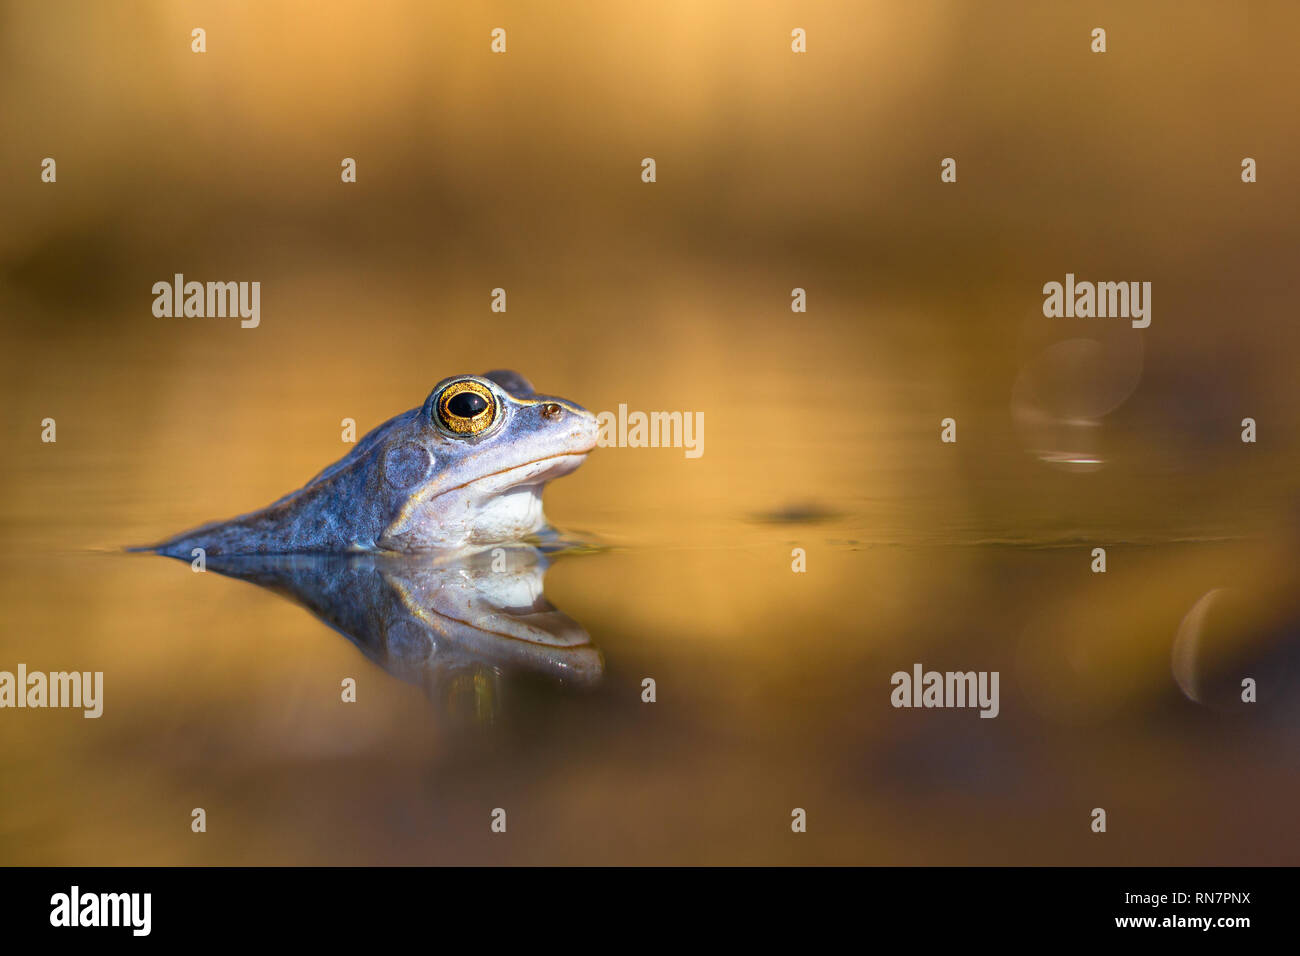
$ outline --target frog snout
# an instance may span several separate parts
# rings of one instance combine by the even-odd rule
[[[543,422],[549,426],[559,426],[566,429],[574,440],[590,450],[595,444],[599,431],[598,423],[596,417],[585,409],[567,402],[548,401],[539,405],[539,413]]]

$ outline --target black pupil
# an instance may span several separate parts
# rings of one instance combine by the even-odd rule
[[[451,414],[463,418],[472,418],[481,413],[488,407],[486,399],[477,393],[466,391],[453,396],[448,402],[446,407]]]

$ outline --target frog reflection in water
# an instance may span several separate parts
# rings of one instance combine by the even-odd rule
[[[580,624],[552,607],[543,593],[543,578],[549,562],[539,549],[524,545],[505,545],[470,553],[461,552],[432,555],[219,555],[210,560],[207,569],[262,585],[295,601],[353,642],[370,659],[394,676],[422,687],[428,696],[455,716],[484,720],[496,716],[504,679],[528,672],[574,688],[595,685],[603,675],[603,659]]]
[[[302,488],[259,511],[190,530],[145,550],[186,558],[198,547],[208,556],[252,554],[411,552],[469,548],[518,540],[548,530],[540,499],[546,482],[576,470],[594,447],[599,430],[594,415],[564,399],[538,395],[524,377],[509,371],[494,371],[482,376],[459,376],[439,382],[422,406],[399,415],[369,432],[348,455],[324,470]]]

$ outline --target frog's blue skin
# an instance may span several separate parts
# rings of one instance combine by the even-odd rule
[[[540,498],[546,482],[576,470],[595,445],[599,427],[593,414],[559,397],[539,396],[523,377],[511,371],[494,371],[482,376],[456,376],[439,382],[422,406],[396,416],[368,433],[349,454],[323,471],[303,487],[263,509],[226,521],[207,524],[144,549],[187,559],[197,547],[208,555],[403,552],[461,549],[524,539],[547,528]],[[476,381],[492,391],[498,410],[493,423],[478,435],[458,435],[440,426],[435,404],[445,386],[466,380]]]

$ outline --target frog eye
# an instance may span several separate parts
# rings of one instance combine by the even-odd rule
[[[436,411],[439,421],[446,429],[459,435],[477,435],[486,429],[494,422],[497,412],[496,398],[490,389],[481,383],[471,380],[464,380],[448,385],[439,396],[436,403]]]

